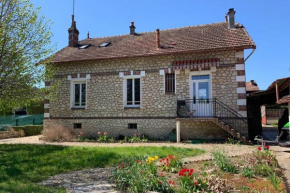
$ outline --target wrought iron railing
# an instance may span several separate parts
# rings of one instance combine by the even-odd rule
[[[234,129],[246,137],[248,137],[248,126],[247,119],[238,113],[230,107],[221,101],[217,99],[187,99],[185,100],[178,100],[177,103],[177,117],[182,118],[208,117],[218,118],[221,121],[230,126],[230,128]]]

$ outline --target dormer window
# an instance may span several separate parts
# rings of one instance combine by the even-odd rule
[[[85,49],[91,46],[91,44],[87,44],[80,46],[79,49]]]
[[[110,45],[112,43],[110,42],[106,42],[102,43],[99,47],[106,47]]]

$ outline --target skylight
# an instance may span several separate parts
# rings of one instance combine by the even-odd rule
[[[91,46],[91,44],[87,44],[80,46],[79,49],[85,49]]]
[[[112,43],[110,42],[105,42],[101,44],[100,47],[106,47],[110,45]]]

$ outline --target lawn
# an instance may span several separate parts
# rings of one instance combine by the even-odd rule
[[[52,192],[65,192],[65,189],[55,189],[39,186],[37,183],[51,176],[62,173],[90,168],[114,166],[123,160],[131,157],[134,158],[147,155],[157,155],[160,157],[165,157],[170,154],[180,157],[186,157],[195,156],[204,152],[203,150],[170,147],[116,147],[112,148],[106,147],[68,147],[58,146],[36,145],[0,145],[0,192],[13,192],[17,193],[34,192],[43,192],[47,193]]]

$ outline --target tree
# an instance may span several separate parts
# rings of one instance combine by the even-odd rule
[[[25,105],[27,103],[32,99],[38,96],[44,96],[38,94],[44,89],[36,89],[34,88],[43,84],[44,79],[51,75],[49,66],[45,64],[41,65],[35,65],[41,60],[48,57],[53,51],[54,46],[50,46],[51,44],[50,38],[53,36],[50,30],[51,23],[45,20],[44,16],[39,16],[40,7],[35,9],[29,0],[0,0],[0,109],[7,109]]]

